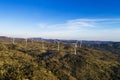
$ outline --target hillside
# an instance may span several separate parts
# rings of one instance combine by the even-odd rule
[[[80,48],[78,46],[77,50],[77,54],[75,56],[74,51],[74,47],[71,46],[73,45],[62,43],[61,43],[60,47],[60,51],[57,51],[57,48],[56,43],[54,44],[50,42],[46,41],[45,40],[44,49],[40,46],[42,45],[41,41],[34,41],[34,43],[33,44],[30,40],[27,44],[27,46],[24,42],[22,43],[18,43],[18,42],[14,44],[8,43],[0,43],[0,80],[27,80],[25,79],[32,80],[120,80],[120,55],[118,54],[113,54],[113,52],[100,50],[92,48],[84,48],[86,47]]]

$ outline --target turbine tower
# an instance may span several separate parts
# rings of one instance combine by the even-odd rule
[[[33,37],[31,40],[31,41],[33,45]]]
[[[12,41],[12,43],[15,44],[15,38],[13,36]]]
[[[77,52],[77,45],[78,41],[77,40],[75,44],[74,42],[74,53],[76,56]]]
[[[42,39],[41,38],[42,42],[42,49],[44,49],[44,40]]]
[[[80,49],[82,46],[82,39],[80,43]]]
[[[25,44],[27,48],[28,38],[25,38]]]
[[[56,40],[53,41],[57,43],[57,50],[60,51],[60,41]]]
[[[60,43],[61,42],[57,41],[58,45],[58,52],[60,49]]]

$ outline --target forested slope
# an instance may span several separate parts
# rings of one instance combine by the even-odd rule
[[[33,80],[120,80],[120,62],[119,58],[120,58],[118,54],[114,54],[110,52],[106,51],[99,50],[88,48],[79,48],[77,49],[77,53],[75,56],[74,52],[75,51],[71,52],[71,47],[60,49],[60,51],[55,50],[58,47],[54,47],[55,49],[53,50],[48,49],[42,50],[41,45],[40,47],[39,43],[35,42],[34,44],[28,43],[27,47],[23,44],[17,43],[18,44],[4,43],[0,43],[0,80],[26,80],[24,79]],[[51,42],[50,45],[52,45]],[[62,49],[67,49],[65,50]]]

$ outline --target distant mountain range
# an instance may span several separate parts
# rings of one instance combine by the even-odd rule
[[[32,37],[34,38],[29,38],[27,39],[40,40],[60,40],[61,41],[73,43],[77,41],[81,41],[81,40],[70,40],[58,39],[48,39],[37,37]],[[92,40],[94,41],[86,40],[82,40],[83,43],[84,42],[88,43],[86,42],[93,43],[99,43],[97,44],[102,43],[109,43],[113,41],[96,41]],[[2,39],[7,40],[12,39],[12,37],[2,36],[0,36],[0,40],[4,40]],[[25,39],[23,38],[13,37],[16,39]]]

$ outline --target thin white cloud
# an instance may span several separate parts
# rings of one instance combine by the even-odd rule
[[[97,27],[98,24],[103,24],[116,23],[120,23],[120,19],[118,18],[114,19],[116,18],[111,19],[113,18],[109,19],[105,18],[107,19],[103,18],[104,19],[89,19],[85,18],[87,19],[77,19],[69,20],[61,24],[55,24],[49,25],[46,23],[40,23],[39,26],[41,28],[47,28],[45,29],[50,28],[54,28],[58,29],[62,28],[71,29],[77,29],[82,27],[82,28],[86,27],[87,28]]]
[[[79,21],[92,22],[97,22],[110,21],[120,21],[120,18],[95,18],[97,19],[93,18],[81,18],[83,19],[79,19],[69,20],[72,21]]]
[[[70,20],[66,23],[68,28],[74,28],[87,27],[95,27],[95,26],[94,22],[90,21],[88,21],[80,19],[75,19],[77,20]]]
[[[44,27],[49,26],[45,23],[40,23],[37,25],[41,28],[46,28]]]

